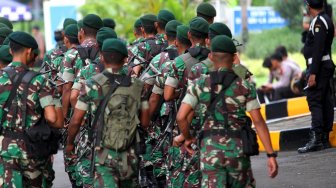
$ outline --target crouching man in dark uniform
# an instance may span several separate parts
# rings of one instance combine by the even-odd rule
[[[334,118],[333,101],[332,95],[331,82],[335,67],[331,57],[331,50],[334,34],[334,26],[331,19],[323,9],[324,1],[320,0],[306,0],[306,2],[309,14],[314,18],[311,23],[304,48],[304,54],[307,66],[307,88],[306,86],[307,99],[312,118],[310,138],[309,142],[305,146],[298,149],[299,154],[300,153],[312,152],[330,147],[329,140],[329,133],[332,129],[333,122]]]

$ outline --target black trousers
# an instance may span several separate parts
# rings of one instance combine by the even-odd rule
[[[333,111],[334,104],[334,100],[332,86],[332,80],[334,69],[328,69],[321,67],[321,71],[316,78],[316,86],[311,88],[307,89],[306,93],[307,95],[307,100],[310,112],[311,112],[311,122],[312,130],[318,132],[329,132],[332,130],[334,118],[334,109]]]

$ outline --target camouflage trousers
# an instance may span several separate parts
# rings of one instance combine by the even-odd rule
[[[41,187],[46,188],[51,188],[53,185],[53,181],[55,178],[55,171],[53,169],[53,156],[51,156],[46,162],[45,167],[42,172],[43,174],[43,186]]]
[[[46,160],[25,159],[4,157],[5,156],[0,156],[0,187],[5,188],[18,187],[37,188],[41,188],[43,183],[43,171],[46,166]]]
[[[171,147],[169,148],[168,157],[168,166],[167,187],[171,188],[186,187],[196,188],[201,186],[201,173],[199,167],[199,155],[200,154],[196,153],[193,155],[188,154],[186,150],[185,150],[183,146],[179,147]]]
[[[214,188],[218,187],[237,188],[250,188],[255,187],[255,181],[253,177],[250,160],[248,157],[230,158],[220,157],[216,158],[208,157],[201,153],[201,161],[202,183],[202,188]]]
[[[153,152],[153,150],[160,140],[159,139],[161,132],[161,128],[156,124],[152,124],[150,128],[148,130],[148,136],[146,139],[146,151],[144,155],[143,156],[143,161],[140,162],[142,162],[144,167],[148,167],[152,166],[153,167],[153,171],[154,177],[161,177],[166,175],[167,173],[165,164],[165,160],[164,155],[165,157],[168,152],[168,139],[166,139],[160,148]]]
[[[104,149],[96,150],[95,161],[95,169],[94,188],[113,188],[126,187],[124,188],[138,187],[138,177],[137,179],[138,171],[138,156],[136,155],[134,147],[130,147],[127,151],[121,152],[117,152],[113,150],[108,149]]]
[[[88,137],[87,130],[83,130],[87,132],[82,133],[83,135],[80,139],[77,146],[77,150],[78,158],[76,166],[76,173],[80,178],[77,179],[78,184],[83,185],[84,188],[89,188],[93,187],[93,174],[91,169],[92,165],[92,144],[89,142]]]
[[[67,172],[70,181],[73,186],[77,185],[78,186],[82,186],[79,184],[77,184],[77,182],[79,183],[82,181],[76,181],[80,179],[80,177],[76,171],[77,155],[74,153],[68,154],[64,153],[64,158],[65,172]]]

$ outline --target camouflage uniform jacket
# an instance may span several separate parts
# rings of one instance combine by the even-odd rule
[[[94,114],[95,114],[101,100],[104,99],[103,90],[102,92],[102,87],[91,78],[87,79],[84,84],[81,88],[77,103],[75,108],[85,111],[89,111],[91,116],[93,120],[94,118]],[[102,72],[108,72],[113,74],[126,75],[125,72],[126,72],[124,68],[121,69],[117,71],[113,71],[109,68],[110,69],[106,69]],[[142,105],[146,106],[147,105],[148,105],[147,101],[142,101]],[[135,80],[135,78],[132,78],[133,83]]]
[[[155,36],[157,45],[158,44],[162,44],[163,45],[163,49],[168,47],[168,43],[166,39],[164,38],[165,34],[156,34]]]
[[[69,49],[65,54],[62,64],[64,68],[62,70],[61,68],[62,78],[65,80],[70,82],[74,82],[75,78],[75,77],[82,68],[86,66],[86,62],[84,62],[81,60],[78,52],[77,49],[73,48],[71,49]],[[88,47],[97,47],[97,43],[96,40],[89,38],[91,39],[85,39],[81,45],[81,46],[85,48]]]
[[[129,51],[129,66],[131,67],[135,66],[140,65],[144,68],[146,68],[152,59],[164,49],[163,47],[163,43],[157,41],[156,38],[153,37],[151,38],[144,39],[144,41],[133,46]]]
[[[246,80],[242,80],[241,78],[237,78],[225,91],[225,99],[228,111],[228,129],[232,131],[240,131],[241,127],[245,125],[246,111],[250,111],[255,109],[259,109],[260,105],[256,97],[256,90],[254,86],[249,84]],[[233,138],[221,135],[215,135],[211,136],[205,137],[201,140],[201,155],[206,154],[207,158],[216,158],[220,157],[231,158],[243,157],[244,155],[242,149],[242,142],[240,138]],[[211,81],[209,75],[203,75],[199,78],[191,82],[188,88],[187,93],[182,102],[188,104],[194,109],[199,105],[200,111],[200,115],[203,119],[209,107],[211,98]],[[222,114],[223,105],[221,100],[216,106],[215,112],[208,117],[208,119],[201,123],[202,127],[201,130],[204,131],[219,129],[224,129],[223,125],[225,118]],[[214,93],[217,94],[221,91],[223,85],[217,85]],[[221,68],[217,71],[226,72],[229,71],[224,68]],[[218,122],[214,124],[214,118]],[[214,151],[209,153],[209,150]]]
[[[152,68],[148,68],[146,72],[144,72],[144,76],[142,80],[144,80],[144,82],[150,85],[154,85],[155,81],[155,78],[160,75],[161,75],[160,72],[162,66],[165,62],[173,60],[174,59],[170,59],[168,50],[169,51],[176,51],[177,54],[177,49],[175,45],[170,45],[162,52],[154,57],[150,63],[151,67],[154,67]]]
[[[27,122],[23,123],[21,118],[23,113],[22,108],[22,104],[20,100],[23,94],[24,86],[21,84],[18,90],[16,98],[14,98],[11,108],[6,117],[2,117],[3,112],[3,108],[9,96],[12,87],[12,83],[7,73],[0,71],[0,117],[5,119],[3,125],[1,125],[4,130],[16,132],[22,132],[27,129],[35,125],[40,119],[43,113],[43,108],[49,106],[54,105],[50,84],[45,75],[38,75],[31,80],[29,87],[27,106],[27,112],[26,121]],[[1,136],[0,139],[0,155],[4,157],[15,158],[23,158],[27,159],[26,147],[23,140],[19,139],[15,140],[15,139],[8,138]],[[7,66],[13,67],[18,73],[28,69],[27,66],[19,62],[13,62]]]

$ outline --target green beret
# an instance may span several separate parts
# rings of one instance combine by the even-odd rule
[[[81,30],[79,29],[83,28],[83,20],[79,20],[77,23],[78,30]]]
[[[6,28],[10,29],[8,26],[2,23],[0,23],[0,28]]]
[[[13,29],[13,26],[12,23],[9,21],[10,20],[4,17],[0,17],[0,23],[1,23],[5,24],[8,28]]]
[[[65,36],[77,38],[78,36],[78,29],[77,24],[72,24],[70,25],[69,25],[65,28],[64,33]]]
[[[34,54],[38,56],[40,54],[40,50],[37,48],[38,49],[34,49],[33,52]]]
[[[232,38],[232,34],[230,28],[229,30],[228,26],[222,23],[214,23],[209,25],[209,32],[210,38],[212,38],[218,35],[225,35],[229,37],[230,38]]]
[[[177,26],[182,25],[182,23],[176,20],[172,20],[170,21],[166,24],[165,29],[166,34],[174,35],[175,37],[177,30]]]
[[[8,35],[3,42],[2,46],[3,45],[9,45],[9,41],[10,42]]]
[[[27,48],[32,48],[33,50],[38,48],[38,45],[36,41],[30,34],[21,31],[17,31],[12,33],[8,36],[10,41],[10,42],[14,42]]]
[[[9,49],[10,49],[8,45],[1,45],[0,50],[0,60],[6,63],[12,62],[13,57],[12,56],[9,51]]]
[[[115,21],[114,20],[109,18],[105,18],[104,20],[103,18],[103,25],[104,27],[108,27],[114,29],[115,29],[116,25]]]
[[[128,53],[126,45],[124,42],[118,39],[105,39],[102,46],[102,51],[105,52],[118,52],[122,54],[123,55],[128,56]]]
[[[12,31],[12,30],[7,27],[4,27],[0,28],[0,37],[5,38],[14,31]]]
[[[83,25],[88,27],[91,28],[99,30],[102,26],[103,28],[103,22],[99,16],[94,14],[89,14],[85,16],[83,20]]]
[[[116,33],[112,28],[108,27],[102,27],[102,28],[98,30],[96,37],[97,42],[100,47],[103,45],[104,40],[111,38],[117,38],[117,34]]]
[[[188,36],[189,28],[188,26],[184,25],[179,25],[176,30],[177,32],[177,38],[182,39],[189,40]]]
[[[212,17],[212,18],[216,16],[216,9],[211,4],[207,3],[203,2],[205,3],[201,3],[197,8],[197,14],[203,15],[208,17]]]
[[[154,22],[157,22],[157,16],[156,16],[152,14],[149,14],[145,15],[140,18],[141,22],[141,23],[143,26],[147,25],[151,26],[154,25]]]
[[[77,24],[77,21],[71,18],[66,18],[63,23],[63,30],[65,30],[65,28],[69,25],[73,24]]]
[[[157,17],[158,21],[160,21],[164,23],[167,23],[172,20],[175,20],[175,17],[173,13],[167,10],[160,10]]]
[[[235,44],[234,44],[232,39],[227,36],[223,35],[219,35],[212,39],[211,44],[211,51],[214,52],[228,53],[233,54],[237,52]]]
[[[137,28],[142,26],[141,21],[140,19],[137,19],[134,24],[134,28]]]
[[[196,17],[192,19],[189,24],[190,24],[190,30],[193,31],[199,32],[201,33],[208,34],[209,28],[209,24],[204,18],[198,17]]]

